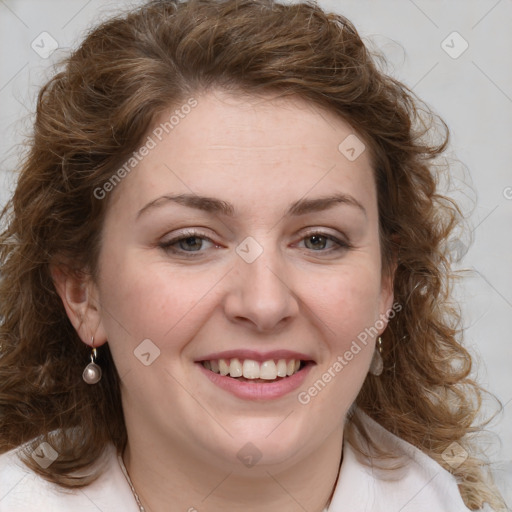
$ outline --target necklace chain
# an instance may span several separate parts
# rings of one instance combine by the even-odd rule
[[[131,480],[121,455],[119,453],[118,456],[118,460],[123,473],[131,489],[134,498],[139,508],[139,512],[145,512],[145,508],[144,508]]]

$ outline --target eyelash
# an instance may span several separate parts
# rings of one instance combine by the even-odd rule
[[[202,255],[205,251],[186,251],[179,249],[173,248],[174,245],[188,238],[195,238],[208,241],[214,244],[212,240],[203,233],[194,230],[190,231],[184,232],[177,237],[165,242],[158,244],[164,251],[176,254],[185,255],[185,257],[193,258]],[[314,236],[320,236],[335,243],[338,247],[333,248],[326,250],[318,250],[318,251],[307,249],[315,253],[331,253],[350,249],[353,247],[347,242],[339,239],[330,234],[319,231],[312,231],[305,234],[301,239],[301,241]]]

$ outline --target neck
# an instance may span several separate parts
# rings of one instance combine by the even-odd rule
[[[148,512],[163,512],[168,510],[171,502],[175,511],[200,512],[206,509],[210,512],[223,512],[237,505],[244,508],[244,512],[255,512],[263,510],[274,512],[285,510],[291,512],[307,510],[313,512],[322,512],[328,505],[334,491],[341,461],[343,432],[341,428],[334,432],[320,445],[307,454],[302,453],[305,449],[301,449],[291,459],[295,461],[276,465],[257,465],[241,470],[239,466],[213,465],[207,456],[199,460],[189,453],[185,454],[179,446],[173,446],[166,450],[156,449],[158,443],[133,442],[127,446],[123,458],[132,482],[142,504]]]

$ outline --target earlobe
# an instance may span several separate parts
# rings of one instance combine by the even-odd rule
[[[75,270],[64,264],[50,265],[50,270],[55,288],[63,303],[67,316],[80,337],[85,344],[91,345],[93,338],[95,348],[106,342],[106,337],[101,322],[101,313],[97,296],[97,289],[91,278],[87,273]]]

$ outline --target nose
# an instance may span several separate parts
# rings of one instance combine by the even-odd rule
[[[229,291],[226,296],[224,304],[225,315],[233,322],[244,325],[258,332],[273,332],[282,328],[289,323],[299,313],[299,302],[293,291],[290,275],[280,257],[265,250],[262,255],[252,262],[248,263],[239,257],[235,264],[237,266],[231,274]]]

